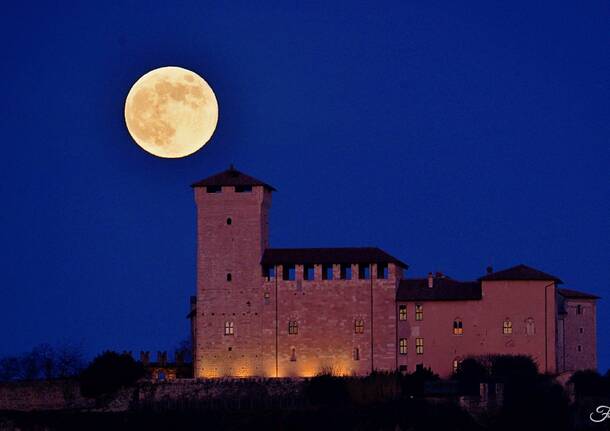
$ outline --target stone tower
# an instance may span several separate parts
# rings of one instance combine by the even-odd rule
[[[194,377],[211,377],[257,375],[261,374],[262,347],[261,296],[260,290],[262,281],[261,260],[264,251],[268,246],[268,217],[273,187],[238,171],[231,166],[228,170],[193,184],[197,209],[197,293],[194,335],[195,356]]]

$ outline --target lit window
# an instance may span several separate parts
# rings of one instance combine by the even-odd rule
[[[226,321],[224,327],[224,335],[234,335],[234,322],[230,321]]]
[[[507,318],[503,323],[503,334],[511,334],[513,333],[513,329],[512,322]]]
[[[388,264],[377,264],[377,278],[380,279],[387,279],[389,275],[389,273]]]
[[[583,311],[582,306],[583,305],[578,304],[577,307],[577,314],[580,315],[581,315]]]
[[[370,265],[366,264],[360,264],[358,265],[359,269],[359,279],[369,279],[370,277]]]
[[[416,338],[416,354],[418,355],[422,355],[424,352],[424,339],[422,338]]]
[[[359,350],[359,348],[354,348],[353,355],[353,359],[357,361],[361,360],[360,359]]]
[[[526,334],[527,336],[531,336],[535,335],[535,326],[534,319],[532,318],[527,318],[525,324],[526,322]]]
[[[363,319],[356,319],[355,322],[355,333],[360,334],[364,333],[364,323]]]
[[[340,269],[340,278],[344,280],[350,280],[352,277],[352,269],[350,264],[341,264]]]
[[[294,361],[293,362],[297,360],[296,353],[296,348],[292,346],[291,351],[290,361]]]
[[[264,302],[265,304],[269,304],[270,302],[270,292],[266,291],[265,293],[264,291]]]
[[[407,338],[401,338],[399,341],[399,353],[402,355],[406,355],[408,350]]]
[[[295,320],[290,320],[289,323],[288,333],[292,335],[298,334],[298,322]]]
[[[295,280],[296,270],[295,271],[295,266],[294,264],[292,265],[283,265],[283,267],[282,276],[283,280]]]
[[[314,265],[304,265],[304,269],[303,276],[304,280],[314,280],[315,276],[315,270]]]
[[[461,359],[460,361],[459,358],[455,358],[453,361],[453,373],[456,373],[458,370],[461,363]]]
[[[407,320],[407,306],[405,305],[399,305],[399,320],[403,321]]]
[[[463,323],[461,319],[458,318],[454,320],[453,325],[453,334],[456,335],[463,335]]]
[[[422,321],[423,319],[423,305],[421,304],[416,304],[415,307],[415,320],[418,321]]]
[[[325,280],[332,280],[333,278],[333,268],[332,264],[323,264],[322,267],[322,279]]]

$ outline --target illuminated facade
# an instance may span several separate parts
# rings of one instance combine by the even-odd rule
[[[231,168],[226,171],[193,184],[197,209],[197,294],[191,310],[195,377],[252,376],[280,377],[309,376],[324,371],[347,375],[365,375],[374,370],[391,371],[412,371],[419,366],[430,367],[442,376],[449,376],[462,359],[471,355],[498,354],[528,354],[535,359],[541,371],[556,372],[595,367],[595,295],[557,288],[560,279],[523,265],[499,272],[491,272],[473,282],[458,282],[439,273],[424,279],[405,279],[406,264],[380,249],[372,247],[357,248],[277,249],[268,247],[268,219],[274,187]]]

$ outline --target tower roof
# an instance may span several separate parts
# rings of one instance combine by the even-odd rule
[[[502,280],[544,280],[553,281],[557,284],[563,284],[563,282],[557,277],[527,266],[523,264],[518,265],[504,270],[491,273],[479,278],[479,280],[485,281]]]
[[[563,289],[563,288],[557,290],[559,294],[565,298],[574,299],[600,299],[600,297],[596,295],[580,291],[568,289]]]
[[[237,170],[231,165],[229,169],[196,182],[191,185],[191,187],[220,186],[261,186],[271,191],[277,191],[274,187],[255,178],[245,174]]]
[[[459,281],[446,277],[435,277],[433,283],[433,288],[428,288],[428,278],[408,279],[401,279],[395,296],[398,301],[450,301],[473,300],[480,300],[482,297],[481,283],[477,281]]]
[[[393,263],[405,268],[409,267],[407,264],[376,247],[343,247],[341,248],[267,248],[263,255],[261,263],[265,265],[278,264],[335,264],[370,263]]]

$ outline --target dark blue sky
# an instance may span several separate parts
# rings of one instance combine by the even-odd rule
[[[600,368],[610,367],[610,286],[610,12],[607,1],[488,2],[422,1],[320,3],[202,2],[78,2],[4,5],[0,28],[3,44],[0,66],[2,157],[0,161],[0,238],[1,248],[0,354],[21,352],[40,342],[81,341],[90,355],[104,349],[171,349],[187,336],[188,298],[195,290],[195,211],[190,183],[226,168],[230,164],[277,187],[271,215],[272,246],[325,246],[378,245],[410,264],[411,277],[438,270],[460,279],[477,278],[489,264],[499,269],[522,262],[561,277],[568,287],[602,295],[598,313]],[[219,124],[212,141],[194,156],[178,160],[157,159],[131,142],[123,121],[123,102],[132,83],[146,71],[165,65],[183,66],[201,74],[213,86],[220,104]]]

